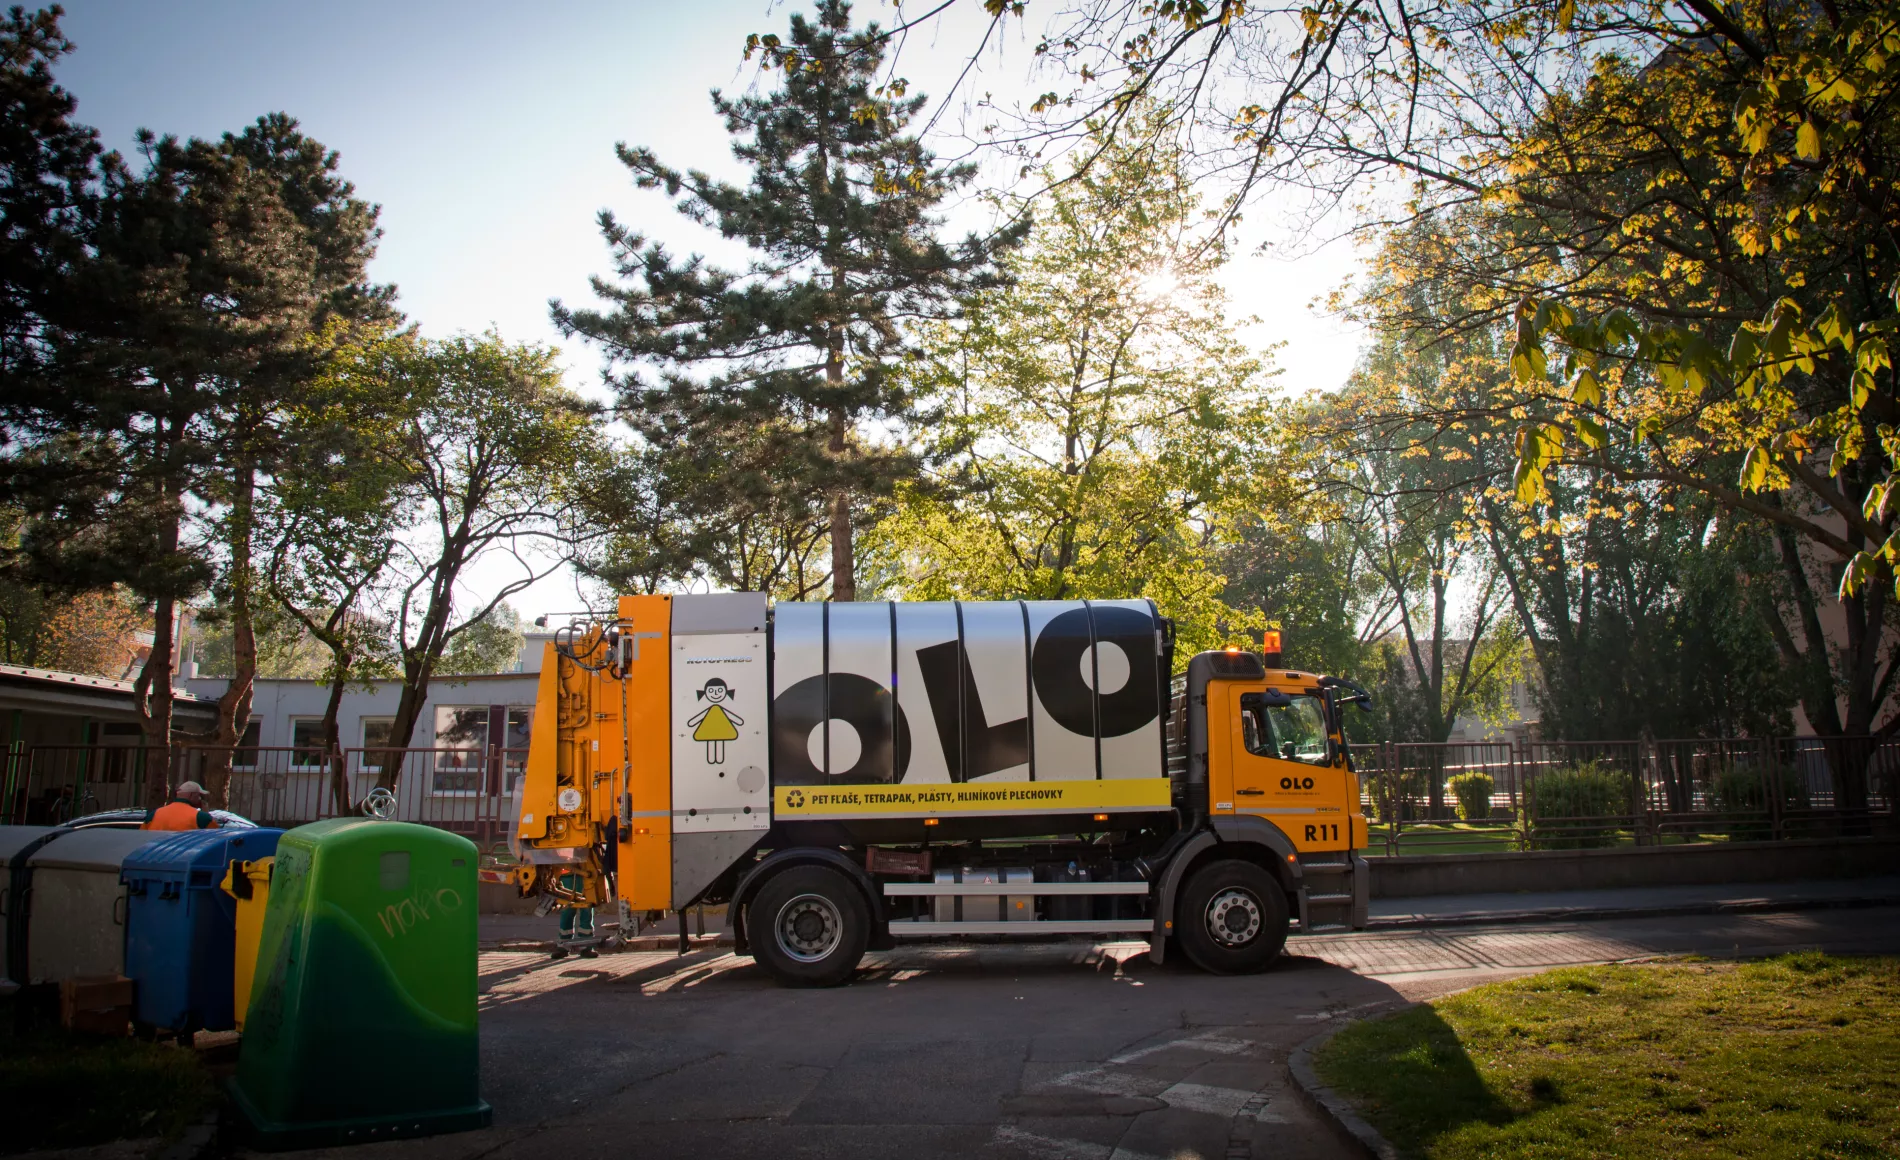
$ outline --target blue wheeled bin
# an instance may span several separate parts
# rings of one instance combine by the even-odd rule
[[[184,1033],[200,1030],[229,1030],[235,1026],[233,999],[235,901],[218,887],[232,861],[250,861],[274,855],[281,829],[187,830],[134,850],[122,861],[121,880],[127,887],[125,973],[136,982],[135,1019],[139,1024]]]

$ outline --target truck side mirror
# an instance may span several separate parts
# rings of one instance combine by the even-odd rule
[[[1338,698],[1341,703],[1355,704],[1363,711],[1371,711],[1373,706],[1373,695],[1364,685],[1347,678],[1324,676],[1318,682],[1322,688],[1333,689],[1343,689],[1352,695]]]

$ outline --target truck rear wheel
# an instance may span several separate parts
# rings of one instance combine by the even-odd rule
[[[797,866],[781,872],[762,885],[747,909],[747,933],[757,959],[782,985],[804,987],[834,986],[849,980],[866,950],[871,917],[861,892],[839,872],[820,866]]]
[[[1179,896],[1174,920],[1176,937],[1188,958],[1201,968],[1214,974],[1243,974],[1265,970],[1279,955],[1287,938],[1288,911],[1283,891],[1268,871],[1253,863],[1239,860],[1222,860],[1209,863],[1194,872]]]

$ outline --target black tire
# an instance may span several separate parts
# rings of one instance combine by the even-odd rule
[[[860,890],[839,872],[825,867],[806,865],[783,870],[761,886],[746,910],[747,935],[757,961],[783,985],[797,987],[830,987],[848,981],[867,948],[871,924],[868,907]]]
[[[1279,957],[1287,937],[1288,913],[1285,894],[1268,870],[1245,860],[1221,860],[1208,863],[1194,872],[1177,898],[1174,935],[1187,958],[1207,972],[1218,974],[1245,974],[1265,970]]]

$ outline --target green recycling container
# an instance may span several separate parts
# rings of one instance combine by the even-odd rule
[[[288,830],[279,842],[232,1095],[254,1129],[256,1146],[271,1150],[350,1144],[479,1128],[490,1123],[492,1111],[478,1096],[476,847],[463,837],[429,827],[374,819],[334,819]]]

